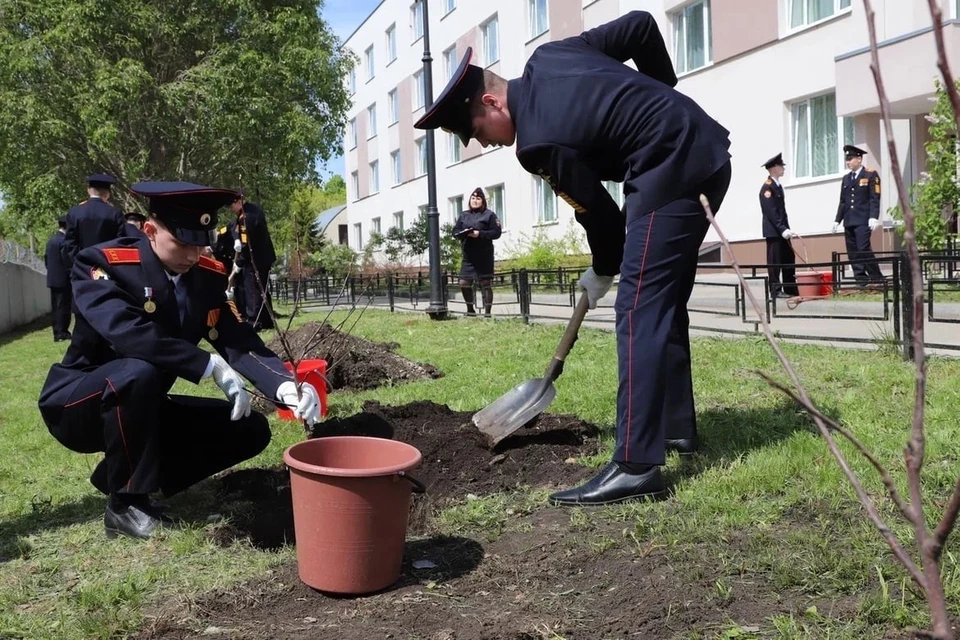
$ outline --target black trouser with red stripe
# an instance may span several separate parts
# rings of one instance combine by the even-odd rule
[[[167,395],[166,376],[152,364],[138,359],[117,359],[81,376],[80,380],[41,400],[40,409],[52,435],[67,448],[80,453],[104,452],[105,456],[90,480],[102,493],[145,494],[161,491],[166,496],[173,495],[214,474],[260,453],[268,445],[271,435],[267,419],[256,412],[235,422],[230,420],[231,405],[227,401],[205,398]]]
[[[706,194],[716,214],[726,193],[731,174],[729,162],[691,193],[654,211],[631,210],[629,195],[626,202],[627,234],[615,305],[619,379],[617,403],[617,430],[613,461],[658,465],[665,464],[665,439],[693,438],[697,434],[691,371],[687,303],[695,282],[699,249],[710,225],[699,201],[699,194]]]

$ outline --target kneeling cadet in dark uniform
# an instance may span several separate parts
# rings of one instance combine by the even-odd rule
[[[319,396],[309,384],[303,383],[300,401],[295,384],[277,356],[266,348],[250,326],[238,320],[236,308],[225,300],[226,276],[223,264],[199,255],[216,226],[217,210],[237,197],[234,191],[181,182],[134,184],[133,192],[149,197],[149,219],[144,226],[145,237],[120,239],[86,248],[76,256],[72,277],[77,316],[71,344],[62,362],[52,366],[39,399],[39,409],[52,435],[67,448],[82,453],[106,453],[90,479],[96,488],[110,497],[103,520],[108,538],[119,534],[148,539],[165,516],[150,494],[161,490],[166,497],[182,491],[201,480],[261,452],[272,436],[265,416],[252,412],[241,374],[266,396],[293,408],[296,416],[312,424],[319,419]],[[211,376],[230,401],[167,394],[178,377],[196,383]],[[218,351],[214,355],[196,346],[203,337]]]
[[[619,372],[616,446],[611,464],[584,485],[551,495],[552,504],[603,504],[665,495],[667,487],[660,471],[667,448],[690,454],[696,447],[696,428],[690,362],[687,303],[694,284],[699,249],[709,225],[698,197],[705,194],[717,212],[730,182],[729,132],[686,96],[672,89],[678,81],[657,24],[649,13],[636,11],[574,37],[541,45],[528,60],[521,78],[508,81],[470,64],[470,49],[448,85],[415,127],[440,128],[457,133],[465,145],[473,136],[483,145],[516,143],[518,160],[528,172],[540,175],[574,209],[577,220],[585,229],[594,262],[578,283],[588,295],[591,308],[607,293],[617,272],[621,276],[615,305]],[[606,180],[624,181],[625,206],[622,212],[601,183]],[[640,71],[621,64],[631,58]]]

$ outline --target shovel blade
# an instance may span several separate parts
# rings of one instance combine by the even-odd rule
[[[556,390],[550,379],[536,378],[521,383],[473,416],[473,423],[486,438],[489,446],[493,448],[499,442],[519,429],[539,415],[552,401],[556,395]]]

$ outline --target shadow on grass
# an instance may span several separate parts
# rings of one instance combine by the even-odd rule
[[[105,507],[105,500],[103,496],[95,495],[87,495],[78,501],[65,503],[52,507],[44,503],[34,503],[31,512],[9,520],[0,521],[0,562],[5,562],[16,558],[29,557],[33,547],[26,538],[31,535],[42,531],[90,521],[102,515]]]
[[[48,331],[47,336],[51,342],[53,341],[52,326],[52,314],[46,314],[24,325],[20,326],[5,333],[0,334],[0,348],[17,341],[25,337],[30,334],[40,331]],[[64,341],[64,345],[69,344]]]
[[[699,446],[697,454],[684,459],[685,463],[678,468],[667,469],[665,474],[671,483],[700,474],[708,468],[726,463],[752,451],[771,446],[788,439],[796,432],[819,433],[810,416],[791,400],[784,399],[772,407],[747,409],[737,408],[718,408],[699,412],[697,417]],[[829,418],[840,421],[839,411],[831,407],[819,406],[820,411]]]

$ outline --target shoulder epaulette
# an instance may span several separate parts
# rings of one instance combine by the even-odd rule
[[[772,183],[772,181],[769,177],[765,182],[766,185],[771,185]]]
[[[109,264],[140,264],[140,259],[139,250],[135,248],[103,248],[101,250]]]
[[[226,276],[226,269],[222,262],[204,256],[200,256],[198,264],[199,267],[213,271]]]

